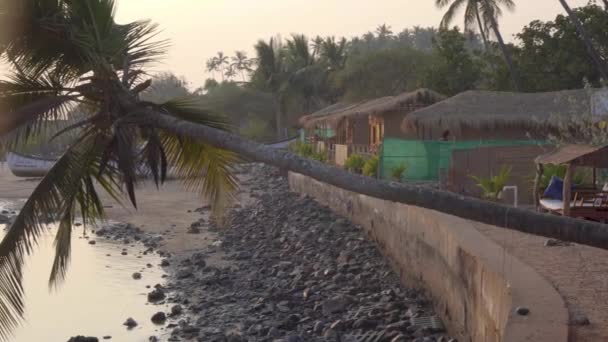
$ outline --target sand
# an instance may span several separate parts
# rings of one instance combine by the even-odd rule
[[[100,194],[109,220],[131,223],[150,233],[164,233],[164,240],[161,244],[160,248],[172,253],[180,253],[192,251],[206,246],[214,241],[214,236],[204,230],[199,234],[188,234],[187,231],[191,224],[203,216],[194,210],[207,204],[200,195],[184,189],[178,181],[170,180],[158,189],[151,181],[140,184],[136,190],[138,208],[136,209],[125,199],[122,206],[106,195]],[[17,178],[7,168],[3,167],[0,171],[0,199],[14,201],[25,200],[31,193],[40,180],[38,179]],[[248,199],[238,195],[238,201],[244,204]]]

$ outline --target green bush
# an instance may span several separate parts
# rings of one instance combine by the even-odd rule
[[[327,162],[327,154],[324,152],[320,152],[316,153],[315,151],[310,157],[311,159],[316,160],[320,162],[325,163]]]
[[[469,176],[477,182],[477,186],[481,188],[483,192],[482,196],[486,199],[494,201],[498,200],[501,193],[505,185],[506,186],[511,174],[512,167],[503,166],[499,174],[488,178],[484,178],[473,176]]]
[[[345,162],[345,169],[349,171],[361,174],[363,172],[363,168],[366,162],[363,156],[356,154],[351,154],[347,159]]]
[[[540,180],[539,186],[539,190],[543,191],[547,188],[552,177],[556,176],[562,179],[564,179],[566,172],[566,165],[554,165],[548,164],[543,166],[543,174]],[[575,171],[572,181],[573,183],[578,185],[583,184],[585,177],[584,172],[580,171]]]
[[[296,142],[290,145],[289,149],[294,153],[300,156],[307,158],[311,158],[315,154],[314,147],[310,144],[309,144],[299,141]]]
[[[405,163],[403,163],[391,169],[391,177],[393,180],[397,182],[401,182],[405,173],[407,169],[407,167]]]
[[[377,177],[377,173],[379,162],[379,157],[377,156],[373,156],[365,161],[365,163],[363,167],[363,173],[365,176],[372,177]]]

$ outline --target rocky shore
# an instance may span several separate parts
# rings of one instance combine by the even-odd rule
[[[242,190],[255,200],[252,205],[236,206],[230,210],[222,228],[208,222],[208,208],[198,208],[201,219],[193,224],[190,233],[209,232],[214,240],[208,247],[188,255],[178,254],[166,260],[171,275],[163,291],[170,294],[168,300],[176,306],[166,315],[176,319],[166,327],[172,330],[170,341],[226,341],[230,342],[253,341],[359,341],[363,342],[400,341],[457,341],[447,336],[441,322],[435,315],[431,303],[418,292],[404,288],[374,245],[360,228],[337,216],[311,199],[290,192],[285,178],[272,168],[251,164],[243,167],[242,174],[247,176]],[[224,262],[218,264],[218,254]]]

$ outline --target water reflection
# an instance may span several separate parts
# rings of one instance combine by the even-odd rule
[[[169,311],[165,305],[148,305],[146,294],[152,290],[145,288],[162,282],[162,271],[159,266],[160,258],[155,254],[143,255],[143,247],[97,240],[95,245],[89,244],[89,240],[83,237],[81,230],[75,229],[72,241],[72,258],[66,281],[56,290],[49,290],[48,280],[53,260],[53,231],[43,238],[35,255],[29,258],[25,271],[24,283],[26,296],[26,323],[17,330],[11,341],[18,342],[47,341],[67,341],[71,336],[82,335],[99,337],[112,336],[111,341],[122,341],[145,342],[152,335],[160,336],[163,331],[152,323],[149,318],[157,311]],[[140,325],[129,331],[122,324],[129,317],[133,317]],[[131,275],[135,272],[142,272],[142,279],[134,280]],[[120,255],[125,247],[128,251],[128,255]],[[146,267],[149,263],[154,267]]]

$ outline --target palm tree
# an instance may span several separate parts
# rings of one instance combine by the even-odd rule
[[[215,78],[215,72],[217,71],[218,63],[217,65],[217,60],[214,56],[213,58],[209,58],[206,62],[206,71],[211,73],[213,78]]]
[[[74,217],[81,216],[86,225],[104,217],[104,208],[99,197],[99,191],[105,191],[118,201],[126,197],[136,207],[135,169],[145,165],[158,185],[164,180],[167,167],[172,165],[189,185],[207,195],[216,204],[224,203],[236,185],[232,170],[235,154],[303,174],[350,191],[442,212],[490,224],[608,249],[608,234],[603,225],[539,214],[529,211],[471,199],[462,199],[460,195],[403,184],[385,182],[357,175],[244,139],[225,131],[229,128],[224,118],[204,110],[189,96],[158,103],[144,100],[141,96],[153,82],[144,78],[147,65],[163,55],[166,43],[152,40],[157,27],[143,20],[120,26],[113,21],[114,0],[69,1],[13,0],[0,2],[0,56],[13,62],[8,79],[0,81],[0,99],[3,109],[0,119],[0,133],[3,148],[13,148],[53,127],[53,118],[63,118],[68,110],[80,104],[89,109],[85,116],[72,126],[57,132],[44,132],[59,136],[77,131],[78,137],[36,187],[0,243],[0,339],[9,340],[10,332],[22,321],[24,310],[22,278],[25,257],[32,253],[48,222],[58,222],[55,244],[56,253],[49,282],[55,286],[64,276],[69,262],[71,235]],[[265,70],[267,61],[260,60],[260,67],[271,75],[266,79],[275,82],[272,76],[279,62],[273,62],[272,70]]]
[[[285,100],[285,82],[287,78],[284,66],[284,50],[280,38],[272,38],[267,42],[261,39],[255,46],[257,66],[252,78],[252,82],[259,84],[261,88],[275,95],[277,110],[275,121],[277,132],[277,138],[284,138],[284,132]]]
[[[251,71],[251,62],[247,57],[247,56],[246,52],[242,51],[236,51],[234,56],[231,58],[232,62],[233,63],[229,66],[235,70],[238,70],[241,75],[243,82],[245,82],[245,72],[248,72],[247,73]]]
[[[224,77],[226,73],[226,69],[230,66],[228,55],[227,57],[222,51],[218,52],[215,58],[215,62],[216,70],[217,71],[222,75],[222,82],[224,79]]]
[[[86,227],[105,215],[99,195],[103,191],[120,202],[124,196],[136,207],[135,185],[138,181],[137,170],[145,166],[157,185],[164,182],[168,166],[172,166],[190,188],[200,191],[216,204],[223,204],[237,186],[231,168],[236,158],[234,154],[149,124],[146,120],[137,119],[135,115],[153,112],[225,130],[230,128],[225,118],[200,109],[195,98],[187,96],[156,102],[144,100],[141,95],[151,88],[152,80],[145,79],[146,67],[164,54],[168,42],[150,40],[156,34],[156,26],[144,20],[120,26],[113,21],[114,1],[108,0],[74,1],[15,0],[0,2],[0,57],[10,60],[12,64],[6,78],[0,81],[0,132],[3,149],[18,148],[39,136],[60,136],[77,131],[77,138],[36,187],[0,243],[0,337],[6,339],[22,318],[24,311],[22,279],[24,258],[33,252],[36,242],[47,229],[47,222],[58,222],[55,241],[56,256],[50,273],[49,286],[59,285],[69,264],[71,235],[74,218],[80,216]],[[59,131],[52,123],[63,118],[76,106],[87,109],[85,118]]]
[[[449,5],[447,12],[446,11],[439,26],[443,29],[449,29],[457,13],[462,7],[466,5],[465,10],[464,27],[465,31],[469,31],[473,32],[478,31],[481,36],[485,46],[488,47],[488,42],[486,33],[488,28],[487,23],[482,20],[479,7],[481,1],[477,0],[455,0],[450,4],[450,0],[435,0],[436,4],[439,8],[442,8]]]
[[[593,43],[583,24],[578,17],[575,12],[571,9],[566,0],[559,0],[561,4],[564,8],[568,15],[570,19],[576,27],[577,31],[584,43],[590,56],[594,62],[600,74],[604,80],[608,80],[608,72],[606,66],[606,64],[593,44]],[[605,0],[606,8],[608,8],[608,1]]]
[[[473,22],[477,22],[478,28],[482,37],[485,36],[484,41],[488,42],[489,38],[488,29],[492,31],[498,42],[510,72],[511,79],[517,91],[522,91],[519,74],[514,64],[510,53],[499,30],[498,19],[502,14],[501,5],[510,10],[515,8],[514,0],[435,0],[436,5],[441,8],[449,5],[448,10],[442,19],[441,26],[446,27],[451,23],[458,10],[465,6],[465,28],[470,29],[474,26]]]
[[[386,25],[387,24],[382,24],[376,29],[376,33],[378,38],[380,41],[384,41],[388,40],[393,37],[393,32],[391,29],[391,27]]]

